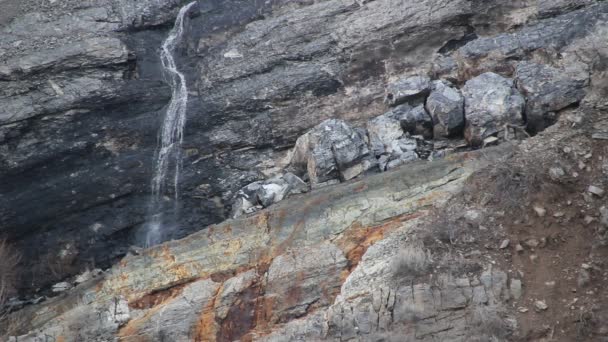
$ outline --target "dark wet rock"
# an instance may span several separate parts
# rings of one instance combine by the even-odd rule
[[[393,106],[412,101],[420,100],[424,101],[425,96],[430,92],[431,84],[431,79],[427,76],[411,76],[413,77],[402,78],[396,81],[389,83],[386,90],[386,96],[385,100],[388,104]]]
[[[421,135],[427,139],[433,139],[433,121],[431,117],[427,112],[423,105],[419,105],[413,108],[406,104],[394,108],[388,115],[396,119],[400,122],[403,131],[412,135]]]
[[[526,98],[525,114],[526,116],[528,129],[535,132],[541,131],[547,126],[553,123],[554,119],[549,113],[558,111],[568,106],[579,102],[586,95],[585,88],[587,84],[588,74],[568,75],[565,70],[562,70],[546,65],[529,62],[519,62],[516,67],[515,79],[517,83],[517,87]]]
[[[584,2],[565,0],[547,0],[539,3],[537,9],[541,15],[553,13],[557,17],[550,17],[533,23],[513,32],[498,34],[473,40],[457,50],[454,56],[458,62],[459,74],[469,77],[488,71],[512,73],[515,67],[508,61],[526,58],[535,53],[542,55],[550,54],[557,61],[559,52],[567,49],[569,45],[576,44],[578,39],[591,35],[597,26],[603,25],[606,21],[604,14],[608,9],[608,3],[601,2],[572,11],[566,9],[576,9],[584,6]]]
[[[457,136],[461,134],[465,124],[464,111],[464,99],[460,91],[452,86],[448,83],[443,81],[435,81],[433,84],[433,89],[426,101],[426,107],[432,118],[434,125],[434,134],[436,138],[447,138]]]
[[[491,72],[488,72],[467,81],[462,90],[465,101],[465,115],[466,119],[465,138],[470,145],[476,146],[480,146],[487,137],[497,135],[505,130],[505,125],[511,125],[520,126],[524,123],[522,115],[525,102],[523,97],[515,87],[512,80]]]

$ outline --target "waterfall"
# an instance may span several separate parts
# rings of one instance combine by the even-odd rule
[[[150,246],[159,243],[162,235],[164,198],[168,191],[168,180],[171,176],[170,168],[173,164],[173,183],[174,197],[173,201],[174,207],[178,208],[179,188],[179,177],[182,165],[181,146],[183,142],[183,130],[185,125],[188,99],[188,92],[186,80],[184,74],[178,70],[173,54],[182,37],[184,29],[183,24],[185,15],[197,2],[193,1],[180,9],[173,28],[161,46],[160,58],[164,75],[172,90],[172,96],[167,108],[159,136],[159,143],[155,158],[155,173],[152,180],[151,190],[152,196],[149,207],[148,220],[146,227],[146,245]]]

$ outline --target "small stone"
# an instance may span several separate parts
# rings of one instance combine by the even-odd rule
[[[600,223],[606,227],[608,227],[608,208],[604,206],[603,206],[599,209],[600,215]]]
[[[549,282],[545,282],[545,285],[549,287],[553,287],[557,284],[556,283],[555,281],[547,281]]]
[[[544,311],[548,309],[548,306],[545,301],[538,300],[534,302],[535,309],[538,311]]]
[[[527,308],[523,307],[518,307],[518,312],[523,313],[525,313],[529,311]]]
[[[595,218],[592,217],[588,215],[587,214],[584,218],[584,221],[586,225],[587,225],[591,224],[594,220],[595,222]]]
[[[499,247],[500,249],[504,249],[508,247],[510,243],[510,240],[508,239],[506,239],[502,241]]]
[[[532,262],[536,261],[538,258],[538,256],[534,254],[531,254],[533,255],[529,255],[531,256],[529,257]]]
[[[538,206],[534,206],[533,208],[536,213],[539,217],[544,217],[546,214],[546,209],[545,209],[542,207]]]
[[[603,189],[592,185],[588,187],[587,191],[590,193],[599,197],[601,197],[603,196],[605,192]]]
[[[522,295],[522,283],[520,279],[511,279],[510,288],[511,295],[512,295],[514,299],[518,300]]]
[[[498,138],[494,136],[492,136],[485,138],[483,141],[482,147],[493,146],[498,145],[499,141],[499,139]]]
[[[559,181],[563,179],[564,178],[566,174],[564,170],[562,168],[558,167],[552,167],[551,169],[550,167],[549,174],[550,178],[554,181]]]
[[[564,212],[560,211],[556,212],[552,215],[556,218],[559,218],[564,216],[565,214]]]
[[[583,263],[581,266],[583,269],[588,270],[592,268],[592,266],[586,263]]]
[[[579,287],[584,287],[588,285],[591,281],[591,276],[589,271],[586,270],[588,269],[580,269],[579,272],[578,276],[577,283]]]
[[[524,249],[522,245],[518,243],[515,247],[516,252],[520,253],[524,251]]]
[[[537,239],[533,238],[527,240],[523,243],[529,247],[534,248],[538,247],[540,243]]]

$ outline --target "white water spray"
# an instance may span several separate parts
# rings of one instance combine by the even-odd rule
[[[181,147],[183,140],[183,130],[185,125],[188,99],[188,91],[185,76],[177,68],[173,54],[182,37],[184,30],[184,19],[186,14],[197,2],[193,1],[180,9],[173,28],[162,45],[160,56],[164,74],[172,90],[172,94],[161,129],[155,163],[155,172],[152,182],[152,198],[149,208],[146,238],[146,245],[151,246],[160,242],[163,223],[163,198],[167,192],[167,179],[171,176],[169,173],[170,165],[174,165],[173,175],[174,204],[177,209],[179,192],[178,184],[182,164]]]

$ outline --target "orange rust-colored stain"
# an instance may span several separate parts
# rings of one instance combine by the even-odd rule
[[[354,192],[358,193],[364,191],[368,189],[368,185],[367,184],[362,182],[362,183],[358,185],[354,188]]]
[[[211,300],[205,305],[197,323],[193,326],[193,335],[194,341],[199,342],[213,342],[217,341],[218,326],[216,321],[215,312],[214,308],[218,299],[220,293],[222,293],[223,288],[223,284],[219,286]]]
[[[173,288],[164,291],[160,291],[155,294],[151,294],[149,298],[129,303],[129,307],[136,308],[139,306],[143,307],[147,304],[154,304],[148,312],[146,312],[144,316],[130,321],[117,332],[119,340],[126,340],[130,342],[146,341],[147,340],[146,336],[140,335],[140,329],[145,323],[150,321],[150,318],[160,311],[166,303],[170,301],[180,294],[186,284],[182,284],[178,289],[172,290]],[[168,292],[168,294],[161,293],[163,292]]]
[[[227,224],[224,227],[224,234],[229,235],[233,234],[232,233],[232,229],[231,225]]]
[[[406,214],[394,217],[376,226],[364,227],[357,221],[336,241],[337,246],[342,250],[349,262],[348,269],[342,272],[343,282],[347,278],[350,273],[358,264],[369,247],[378,241],[382,240],[386,233],[402,225],[406,221],[419,217],[425,214],[422,210],[412,214]]]
[[[157,291],[144,295],[143,297],[137,300],[133,301],[129,303],[129,307],[135,309],[148,309],[154,307],[167,301],[170,299],[175,298],[182,293],[184,287],[188,285],[187,283],[175,286],[165,290]]]
[[[63,336],[59,336],[56,338],[56,342],[65,342],[65,337]]]

